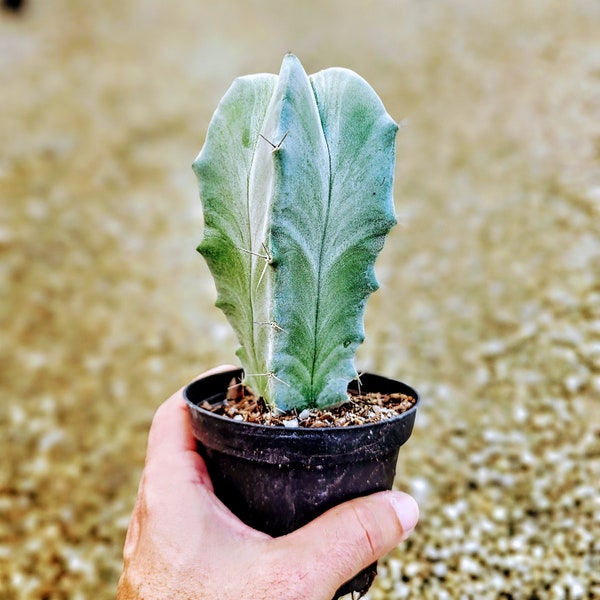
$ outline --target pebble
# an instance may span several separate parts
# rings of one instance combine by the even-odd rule
[[[449,504],[444,507],[444,513],[451,519],[457,519],[464,514],[468,507],[466,500],[462,499],[452,504]]]
[[[47,452],[61,443],[65,438],[65,433],[59,428],[55,429],[52,429],[46,433],[42,434],[39,440],[38,445],[38,450],[41,452]]]
[[[0,249],[4,246],[9,246],[13,240],[13,233],[6,227],[0,225]]]
[[[429,494],[431,489],[431,486],[427,479],[420,477],[414,477],[409,481],[410,492],[414,497],[417,501],[418,504],[426,504],[428,499]]]
[[[516,405],[513,409],[513,416],[516,423],[524,423],[528,419],[529,413],[526,407],[522,405]]]
[[[436,578],[444,578],[448,572],[448,568],[446,564],[441,562],[439,563],[435,563],[432,567],[432,572]]]

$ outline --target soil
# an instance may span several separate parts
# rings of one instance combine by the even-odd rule
[[[411,408],[416,402],[415,398],[401,393],[383,394],[373,392],[365,393],[349,391],[347,401],[334,407],[323,409],[314,408],[297,411],[282,412],[266,404],[262,398],[256,398],[252,391],[235,380],[232,380],[227,396],[222,402],[214,403],[204,402],[201,406],[209,411],[241,421],[264,425],[311,428],[356,426],[379,422],[396,417]]]

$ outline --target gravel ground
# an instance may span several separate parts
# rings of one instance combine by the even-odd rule
[[[383,560],[370,600],[405,598],[600,599],[600,41],[600,7],[596,1],[410,1],[362,3],[308,0],[296,6],[262,0],[242,4],[149,0],[85,2],[31,0],[23,14],[0,13],[0,386],[0,599],[112,598],[121,566],[121,548],[141,469],[148,425],[159,402],[206,367],[232,360],[236,344],[224,318],[213,306],[215,294],[208,270],[193,250],[200,237],[200,210],[190,164],[200,148],[211,112],[235,75],[259,71],[277,72],[284,52],[293,49],[310,72],[332,65],[349,66],[364,75],[380,93],[390,113],[405,124],[399,138],[396,196],[400,225],[394,230],[377,266],[382,288],[369,302],[366,342],[359,355],[360,367],[403,379],[421,391],[423,403],[412,440],[401,450],[397,484],[419,498],[423,518],[414,536]]]

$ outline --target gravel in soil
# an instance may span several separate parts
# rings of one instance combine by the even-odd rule
[[[347,402],[328,409],[320,409],[316,408],[283,412],[267,405],[261,397],[257,399],[249,389],[241,385],[234,379],[229,387],[228,395],[223,402],[211,404],[205,401],[200,407],[236,420],[263,425],[310,428],[337,427],[345,427],[380,422],[396,417],[410,409],[417,402],[414,398],[400,393],[386,394],[349,392]]]

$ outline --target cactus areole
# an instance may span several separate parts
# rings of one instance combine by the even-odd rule
[[[290,53],[284,58],[279,75],[259,74],[237,78],[219,104],[209,126],[205,144],[193,165],[198,181],[204,213],[204,237],[198,249],[208,263],[218,291],[217,306],[224,311],[240,342],[239,355],[246,385],[269,405],[284,410],[327,407],[346,401],[348,383],[357,376],[354,364],[355,351],[364,339],[364,308],[369,295],[378,288],[373,264],[395,219],[392,195],[397,125],[387,113],[379,97],[364,79],[348,69],[330,68],[308,77],[298,59]]]

